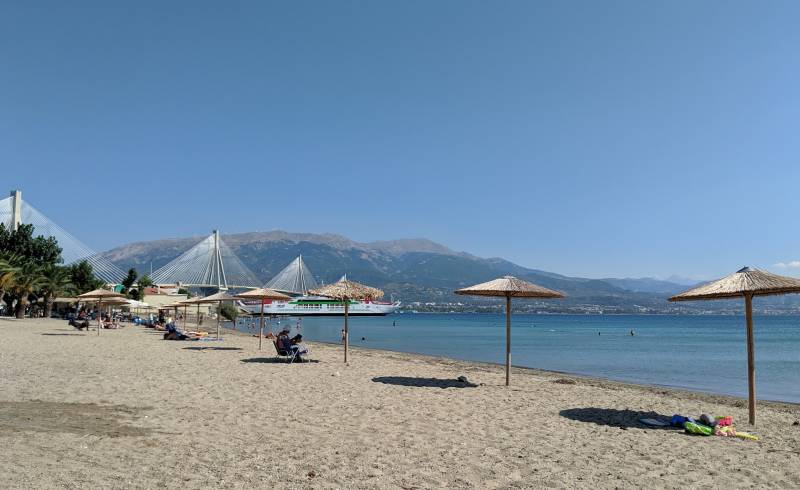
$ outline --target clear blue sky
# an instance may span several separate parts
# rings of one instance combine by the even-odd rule
[[[22,188],[28,201],[96,250],[138,240],[204,234],[216,227],[227,233],[270,229],[338,233],[361,241],[422,236],[482,256],[500,256],[530,267],[579,276],[720,276],[747,264],[800,275],[800,268],[772,266],[800,259],[800,132],[800,2],[393,1],[179,2],[35,2],[6,0],[0,6],[0,191]]]

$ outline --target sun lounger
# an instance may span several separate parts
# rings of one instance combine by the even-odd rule
[[[86,330],[88,330],[89,325],[89,321],[87,320],[80,320],[72,319],[69,321],[69,325],[81,331]]]

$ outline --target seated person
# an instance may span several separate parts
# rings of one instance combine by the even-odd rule
[[[110,315],[106,315],[104,316],[103,316],[101,321],[104,329],[114,329],[118,328],[118,326],[113,320]]]
[[[299,342],[303,338],[299,334],[292,338],[288,338],[288,331],[282,331],[275,341],[280,351],[293,353],[302,359],[302,355],[303,355],[308,353],[308,349]]]
[[[168,323],[166,329],[167,327],[167,332],[165,333],[163,338],[166,340],[196,340],[200,337],[196,334],[188,333],[184,332],[177,327],[174,323]]]

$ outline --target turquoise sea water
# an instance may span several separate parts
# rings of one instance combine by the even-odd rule
[[[513,316],[512,337],[512,364],[638,383],[652,384],[747,397],[747,374],[745,324],[742,316],[652,316],[520,315]],[[351,345],[469,360],[504,363],[505,316],[489,314],[397,314],[385,317],[355,317],[350,320]],[[764,316],[755,318],[756,391],[759,399],[800,402],[800,316]],[[343,321],[341,317],[304,317],[300,322],[300,333],[309,341],[339,342]],[[293,335],[297,329],[298,317],[268,321],[271,328],[291,327]],[[239,330],[250,331],[248,325],[240,325]]]

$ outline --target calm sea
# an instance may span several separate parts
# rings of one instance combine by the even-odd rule
[[[638,383],[652,384],[747,397],[746,341],[744,319],[740,316],[630,316],[521,315],[513,316],[512,335],[512,365],[545,369]],[[397,314],[385,317],[351,317],[351,345],[461,359],[499,363],[504,363],[505,316],[488,314]],[[800,402],[800,316],[765,316],[755,318],[756,391],[759,399]],[[341,317],[303,317],[268,321],[273,330],[291,326],[293,335],[298,329],[308,341],[339,342],[343,321]],[[249,326],[243,323],[238,329],[249,331]]]

